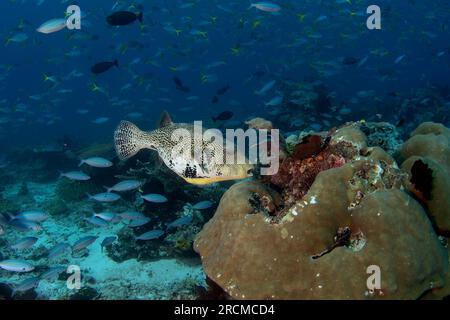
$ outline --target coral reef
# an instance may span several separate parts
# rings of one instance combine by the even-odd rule
[[[55,194],[58,201],[73,202],[80,201],[86,199],[87,194],[94,194],[104,192],[104,190],[96,184],[90,181],[74,181],[66,179],[61,179],[58,183],[56,187]]]
[[[417,129],[413,131],[409,140],[404,143],[400,151],[401,157],[405,160],[401,167],[409,174],[410,178],[407,187],[427,208],[429,213],[439,232],[450,235],[450,130],[441,124],[427,122],[420,125]]]
[[[368,146],[373,147],[377,146],[381,148],[393,157],[403,142],[400,137],[400,134],[395,126],[389,123],[385,122],[362,122],[360,126],[361,131],[367,136],[367,142]]]
[[[448,254],[435,232],[425,211],[418,202],[402,190],[406,174],[401,171],[391,156],[379,147],[368,147],[367,138],[359,128],[360,123],[352,123],[327,134],[330,138],[328,144],[315,144],[321,147],[311,154],[309,147],[306,158],[286,159],[289,170],[281,169],[278,177],[274,176],[264,183],[260,181],[242,182],[235,185],[225,193],[215,215],[205,226],[195,240],[194,248],[201,256],[205,272],[209,278],[227,292],[234,299],[416,299],[431,291],[438,292],[447,284],[448,268]],[[367,285],[369,268],[374,266],[380,269],[381,275],[381,288],[371,291]],[[334,154],[339,161],[331,160],[331,166],[327,161]],[[295,183],[291,183],[287,178],[290,174]]]

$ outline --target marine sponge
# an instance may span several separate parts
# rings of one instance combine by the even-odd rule
[[[403,175],[389,155],[380,148],[368,148],[364,135],[351,125],[335,132],[330,143],[350,142],[360,153],[341,166],[319,172],[304,196],[288,205],[282,218],[274,221],[271,216],[271,208],[277,208],[286,202],[269,186],[256,181],[238,183],[228,190],[223,197],[215,215],[196,238],[194,248],[201,256],[205,273],[232,297],[238,299],[417,299],[430,290],[443,287],[448,269],[448,253],[440,242],[423,208],[411,197],[400,188]],[[381,287],[374,291],[367,287],[368,271],[373,266],[379,267],[381,274]],[[254,205],[257,199],[264,199],[259,207]]]

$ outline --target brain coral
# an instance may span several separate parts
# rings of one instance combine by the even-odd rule
[[[402,174],[391,157],[379,148],[367,148],[363,134],[352,124],[335,132],[331,139],[331,145],[345,141],[353,144],[358,154],[341,166],[320,172],[306,194],[284,210],[282,216],[274,220],[278,208],[283,206],[285,198],[272,189],[271,185],[256,181],[238,183],[228,190],[223,197],[215,215],[196,238],[194,248],[201,256],[207,276],[225,290],[233,298],[244,299],[415,299],[432,289],[437,290],[445,285],[448,268],[448,252],[440,242],[426,213],[419,203],[402,190]],[[369,275],[367,270],[374,266],[380,269],[381,287],[370,291],[367,285]]]

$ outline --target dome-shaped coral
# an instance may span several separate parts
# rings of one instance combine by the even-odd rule
[[[411,135],[411,138],[405,142],[401,149],[401,155],[405,160],[402,165],[402,169],[409,173],[410,178],[407,187],[417,198],[425,204],[432,219],[439,231],[445,234],[450,233],[450,130],[443,125],[429,122],[421,124]]]
[[[390,156],[379,148],[367,148],[363,135],[354,124],[336,131],[330,141],[331,146],[341,143],[352,143],[355,153],[341,166],[320,172],[305,195],[289,204],[278,219],[272,219],[279,207],[285,205],[286,197],[282,197],[269,186],[257,181],[239,183],[230,188],[223,197],[215,215],[206,225],[195,241],[194,248],[201,256],[206,275],[234,298],[241,299],[412,299],[418,298],[431,289],[444,287],[448,267],[448,253],[440,242],[424,210],[419,203],[402,190],[401,182],[404,176]],[[380,269],[381,287],[373,291],[367,286],[370,271],[373,266]]]

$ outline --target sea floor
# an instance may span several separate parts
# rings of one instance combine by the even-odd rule
[[[7,241],[0,246],[4,259],[18,259],[31,261],[36,268],[33,272],[21,274],[8,272],[0,269],[0,283],[6,283],[12,287],[33,276],[38,276],[50,266],[57,265],[67,266],[72,265],[79,266],[81,274],[81,290],[69,289],[66,282],[67,276],[60,277],[59,280],[41,280],[35,290],[38,299],[70,299],[77,298],[120,299],[186,299],[195,298],[197,288],[204,285],[204,274],[201,266],[200,259],[195,258],[183,260],[167,257],[145,261],[138,261],[134,259],[117,262],[111,259],[102,248],[100,244],[105,237],[115,235],[122,229],[127,227],[122,223],[112,224],[106,227],[87,226],[79,223],[80,218],[79,213],[90,210],[90,202],[80,202],[87,208],[78,207],[68,214],[52,216],[42,223],[43,231],[22,233],[10,229],[1,237]],[[50,199],[55,196],[56,183],[30,183],[28,185],[29,194],[21,204],[22,210],[37,209],[41,207]],[[66,242],[72,244],[85,235],[98,236],[97,240],[77,256],[73,256],[69,252],[53,261],[48,261],[46,253],[48,249],[59,243]],[[32,248],[16,252],[5,250],[6,245],[26,236],[36,236],[39,240]],[[11,185],[2,193],[5,199],[17,200],[17,195],[22,184]]]

